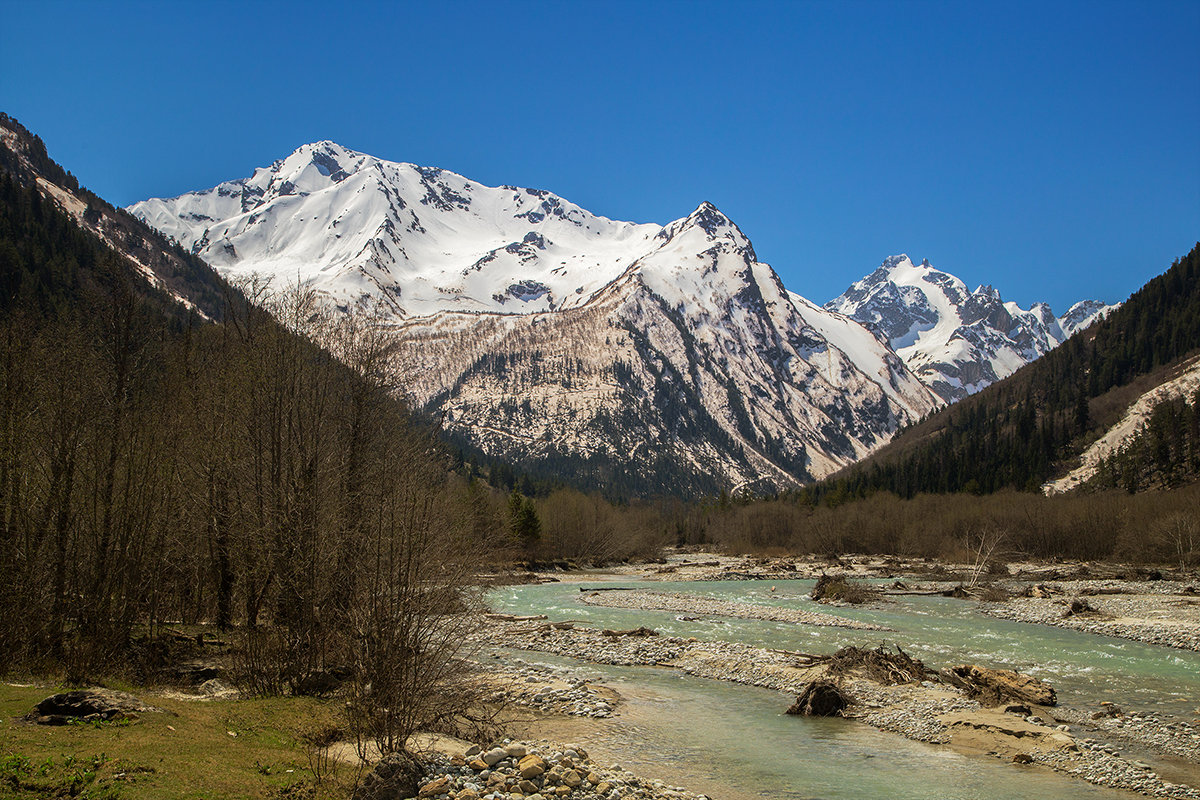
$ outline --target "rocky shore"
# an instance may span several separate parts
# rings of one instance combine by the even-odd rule
[[[842,681],[855,702],[843,715],[909,738],[1021,763],[1039,764],[1093,783],[1155,797],[1200,798],[1200,727],[1200,719],[1193,721],[1147,711],[1125,714],[1108,702],[1102,708],[1034,707],[1026,714],[984,708],[952,687],[935,681],[889,687],[851,674]],[[1014,621],[1042,624],[1184,650],[1200,651],[1200,593],[1174,572],[1165,580],[1155,571],[1117,565],[1073,563],[1052,565],[1012,564],[1008,576],[990,575],[997,595],[1011,594],[1008,600],[977,603],[981,613]],[[493,639],[507,647],[554,654],[592,663],[665,667],[701,677],[794,693],[815,675],[812,664],[792,653],[726,642],[652,635],[622,636],[577,626],[493,629]],[[846,555],[836,561],[820,558],[764,558],[674,554],[663,564],[624,567],[612,573],[654,582],[721,580],[779,581],[817,578],[823,571],[855,578],[890,579],[889,589],[898,594],[937,594],[962,586],[970,568],[928,560]],[[695,594],[640,588],[622,591],[584,592],[580,600],[588,605],[673,612],[698,616],[753,619],[875,630],[887,629],[826,614],[709,598]],[[973,604],[987,594],[977,589],[956,595]]]
[[[843,715],[914,740],[947,745],[1026,763],[1040,764],[1097,784],[1130,790],[1149,796],[1200,799],[1200,791],[1165,780],[1147,766],[1124,758],[1117,749],[1091,738],[1079,740],[1056,717],[1045,711],[1026,715],[987,710],[949,686],[934,681],[888,687],[853,675],[845,680],[846,689],[856,703]],[[796,654],[722,641],[702,641],[665,636],[613,636],[592,628],[558,628],[548,625],[539,631],[516,625],[509,630],[493,629],[493,638],[507,647],[554,654],[599,664],[654,666],[675,669],[701,677],[767,688],[794,694],[821,672]],[[1199,761],[1200,753],[1195,746],[1162,747],[1164,732],[1183,733],[1164,726],[1131,726],[1123,732],[1141,745]]]
[[[506,704],[514,704],[546,713],[601,719],[611,716],[618,700],[614,692],[578,677],[575,669],[530,663],[522,659],[506,659],[501,662],[499,654],[495,654],[492,661],[482,663],[483,677],[491,690],[490,701]]]
[[[573,800],[709,800],[707,796],[694,794],[682,788],[667,785],[659,781],[642,779],[618,765],[603,767],[593,763],[583,747],[548,743],[518,743],[506,739],[486,747],[473,745],[460,754],[439,754],[424,762],[423,773],[417,783],[419,800],[550,800],[555,797]]]
[[[657,610],[688,614],[795,623],[824,627],[837,627],[860,630],[887,631],[892,629],[883,626],[819,612],[775,607],[719,599],[693,594],[635,590],[588,592],[580,598],[585,604],[604,607],[646,610]]]
[[[999,604],[986,604],[979,610],[988,615],[1013,621],[1047,625],[1090,633],[1117,637],[1162,646],[1200,652],[1200,597],[1192,593],[1182,593],[1178,584],[1163,582],[1065,581],[1045,586],[1050,597],[1018,597]],[[1072,599],[1085,602],[1096,611],[1068,615]]]

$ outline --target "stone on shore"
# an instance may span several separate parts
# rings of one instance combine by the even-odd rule
[[[387,754],[379,761],[354,792],[352,800],[397,800],[417,796],[422,772],[422,765],[407,754],[402,752]],[[421,797],[434,796],[423,793],[425,789],[437,781],[421,783]]]

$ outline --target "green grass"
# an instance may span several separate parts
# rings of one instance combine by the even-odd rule
[[[40,700],[63,689],[49,686],[29,688],[0,683],[0,798],[86,798],[97,800],[223,800],[227,798],[314,798],[346,796],[346,789],[329,780],[317,788],[303,737],[308,732],[338,724],[339,702],[293,697],[196,702],[166,699],[141,690],[139,697],[169,713],[145,713],[132,722],[75,724],[56,727],[27,724],[20,719]],[[344,767],[340,773],[352,781],[353,768]]]

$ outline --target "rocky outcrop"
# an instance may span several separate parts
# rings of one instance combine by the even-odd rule
[[[105,689],[96,688],[56,694],[43,700],[26,716],[26,720],[42,725],[64,725],[73,720],[92,722],[101,721],[118,721],[132,718],[132,715],[140,713],[161,712],[161,709],[148,705],[132,694]]]

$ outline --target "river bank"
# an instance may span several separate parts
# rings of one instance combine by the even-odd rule
[[[1161,797],[1199,797],[1200,727],[1171,716],[1116,715],[1093,719],[1097,712],[1079,708],[1038,708],[1026,716],[989,710],[948,687],[933,682],[890,688],[852,677],[847,683],[858,704],[846,714],[875,728],[979,757],[1010,760],[1016,756],[1028,756],[1034,764],[1099,785]],[[590,663],[664,668],[714,680],[793,694],[812,676],[812,670],[800,668],[788,654],[719,639],[663,636],[622,637],[579,626],[541,629],[528,624],[491,632],[491,641],[504,647],[551,654]],[[771,607],[761,591],[764,602],[740,603],[647,587],[624,591],[590,591],[587,586],[598,581],[626,578],[662,584],[680,581],[744,580],[777,581],[810,578],[835,571],[825,559],[749,559],[678,554],[659,564],[590,573],[580,587],[579,605],[678,613],[676,619],[713,618],[768,620],[802,625],[831,621],[804,615],[824,613]],[[1116,578],[1058,582],[1051,597],[1018,597],[994,606],[996,617],[1054,625],[1073,593],[1087,598],[1095,609],[1116,601],[1122,614],[1101,615],[1060,626],[1093,634],[1109,630],[1085,626],[1131,618],[1131,613],[1143,609],[1141,641],[1155,641],[1145,634],[1155,625],[1174,633],[1187,633],[1190,617],[1182,624],[1153,616],[1184,596],[1178,583],[1159,582],[1139,594],[1116,594],[1147,589],[1146,581],[1121,581]],[[889,579],[914,592],[932,592],[957,585],[956,566],[919,561],[916,572],[906,572],[896,559],[858,558],[840,560],[835,572],[862,579]],[[1004,586],[1013,593],[1045,576],[1032,571],[1024,581],[1010,574]],[[863,621],[861,614],[845,628],[866,630],[887,628]],[[1011,609],[1043,608],[1039,617],[1019,615]],[[1159,640],[1189,650],[1186,637]]]
[[[857,702],[844,716],[911,739],[1011,759],[1024,755],[1035,762],[1098,784],[1159,797],[1200,798],[1199,790],[1164,780],[1154,772],[1101,747],[1081,746],[1070,730],[1063,730],[1050,708],[1026,715],[988,710],[945,685],[929,682],[913,685],[886,686],[854,676],[846,681],[847,691]],[[547,629],[535,633],[527,630],[499,631],[496,641],[515,649],[548,653],[599,664],[651,666],[675,669],[699,677],[771,689],[793,695],[823,673],[820,667],[798,667],[796,656],[723,641],[695,641],[663,636],[607,636],[595,629]],[[1190,744],[1175,753],[1200,764],[1200,743],[1189,737],[1200,732],[1198,727],[1188,733]],[[1149,748],[1158,743],[1148,725],[1138,740]]]

